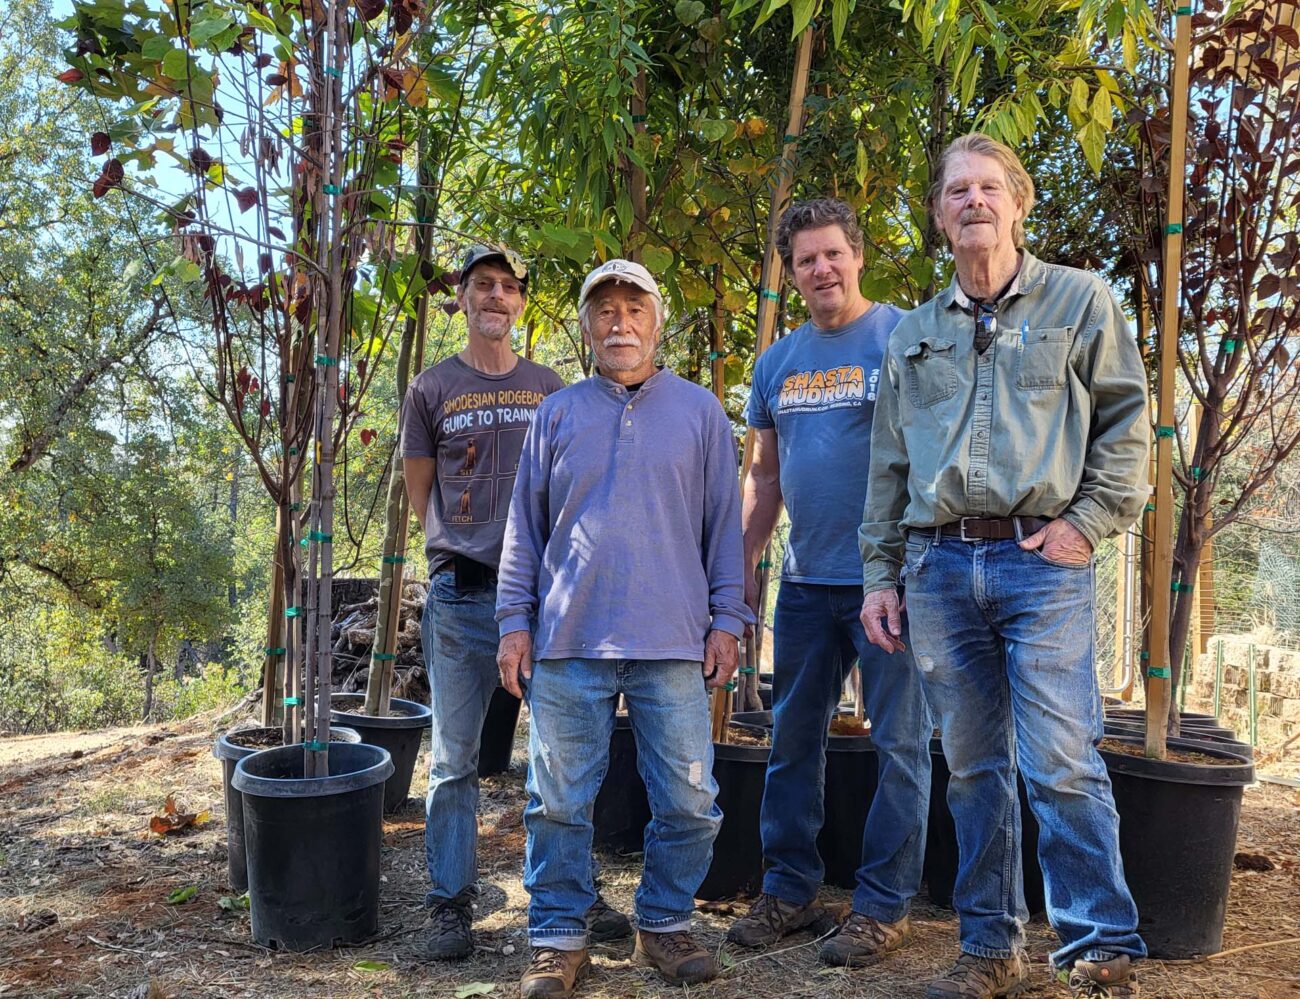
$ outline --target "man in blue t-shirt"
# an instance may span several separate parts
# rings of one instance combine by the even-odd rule
[[[911,935],[907,909],[921,878],[930,777],[929,742],[931,726],[916,666],[908,651],[887,654],[869,643],[860,620],[863,572],[856,539],[867,489],[872,417],[885,347],[902,310],[865,299],[859,285],[863,264],[863,237],[852,208],[838,200],[820,199],[792,204],[778,227],[778,248],[786,270],[808,307],[812,319],[769,349],[757,360],[746,418],[757,433],[752,464],[742,490],[747,602],[758,609],[757,565],[785,504],[791,521],[775,612],[774,729],[761,816],[761,834],[767,867],[761,896],[728,933],[729,940],[747,946],[765,946],[794,931],[826,922],[826,913],[816,897],[824,869],[815,843],[824,819],[822,789],[828,731],[846,676],[856,660],[862,664],[863,697],[879,762],[879,786],[867,818],[851,916],[820,949],[823,962],[838,966],[867,964],[904,945]]]

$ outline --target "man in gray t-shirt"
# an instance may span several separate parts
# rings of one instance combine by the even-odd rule
[[[465,349],[422,372],[411,383],[403,406],[401,444],[406,485],[412,508],[425,531],[430,587],[422,621],[422,642],[433,710],[429,791],[426,804],[426,847],[432,927],[423,952],[433,959],[464,958],[473,952],[471,895],[477,875],[476,846],[477,767],[481,727],[497,684],[496,576],[515,472],[526,431],[542,398],[563,386],[555,372],[513,353],[510,334],[524,307],[529,272],[517,254],[502,247],[478,246],[469,251],[461,272],[456,299],[466,317],[468,335]]]

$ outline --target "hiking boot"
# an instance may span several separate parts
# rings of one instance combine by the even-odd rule
[[[471,891],[467,889],[451,899],[441,900],[434,905],[429,916],[430,924],[429,933],[424,942],[423,955],[428,960],[459,960],[468,957],[473,950]]]
[[[590,971],[591,967],[587,949],[573,950],[561,950],[549,947],[534,947],[529,964],[520,981],[520,999],[566,999],[572,995],[577,985]]]
[[[857,912],[852,912],[837,933],[822,944],[819,954],[821,963],[836,967],[860,967],[870,965],[882,959],[886,954],[899,949],[909,942],[911,935],[911,924],[907,915],[895,922],[886,923]]]
[[[1029,968],[1024,952],[1017,950],[1011,958],[986,958],[962,952],[953,967],[941,977],[931,982],[926,991],[926,999],[998,999],[1002,997],[1018,995],[1029,987]]]
[[[773,944],[787,935],[812,926],[823,933],[831,927],[831,919],[819,900],[815,899],[804,906],[783,900],[769,893],[762,893],[751,907],[748,913],[732,924],[727,934],[727,941],[746,947],[761,947]]]
[[[590,940],[597,942],[605,942],[627,938],[632,934],[632,926],[627,916],[610,906],[598,891],[595,901],[586,913],[586,923]]]
[[[1064,969],[1058,970],[1058,978],[1067,984],[1073,997],[1077,999],[1130,999],[1139,995],[1138,981],[1131,969],[1131,959],[1126,955],[1121,955],[1104,962],[1092,962],[1078,959],[1068,972]]]
[[[718,966],[711,954],[697,943],[689,931],[654,932],[638,930],[632,961],[640,965],[654,967],[666,981],[673,985],[691,985],[715,979],[719,972]]]

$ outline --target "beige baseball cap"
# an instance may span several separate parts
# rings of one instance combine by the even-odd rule
[[[637,262],[616,258],[606,262],[589,273],[582,286],[578,303],[579,309],[586,303],[596,287],[607,281],[624,281],[652,295],[662,302],[662,295],[653,277],[645,267]]]

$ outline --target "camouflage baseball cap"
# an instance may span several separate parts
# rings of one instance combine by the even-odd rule
[[[517,252],[503,245],[474,245],[468,252],[463,262],[460,277],[460,285],[464,284],[472,268],[482,262],[496,262],[512,272],[526,291],[529,275],[527,267],[523,259]]]

